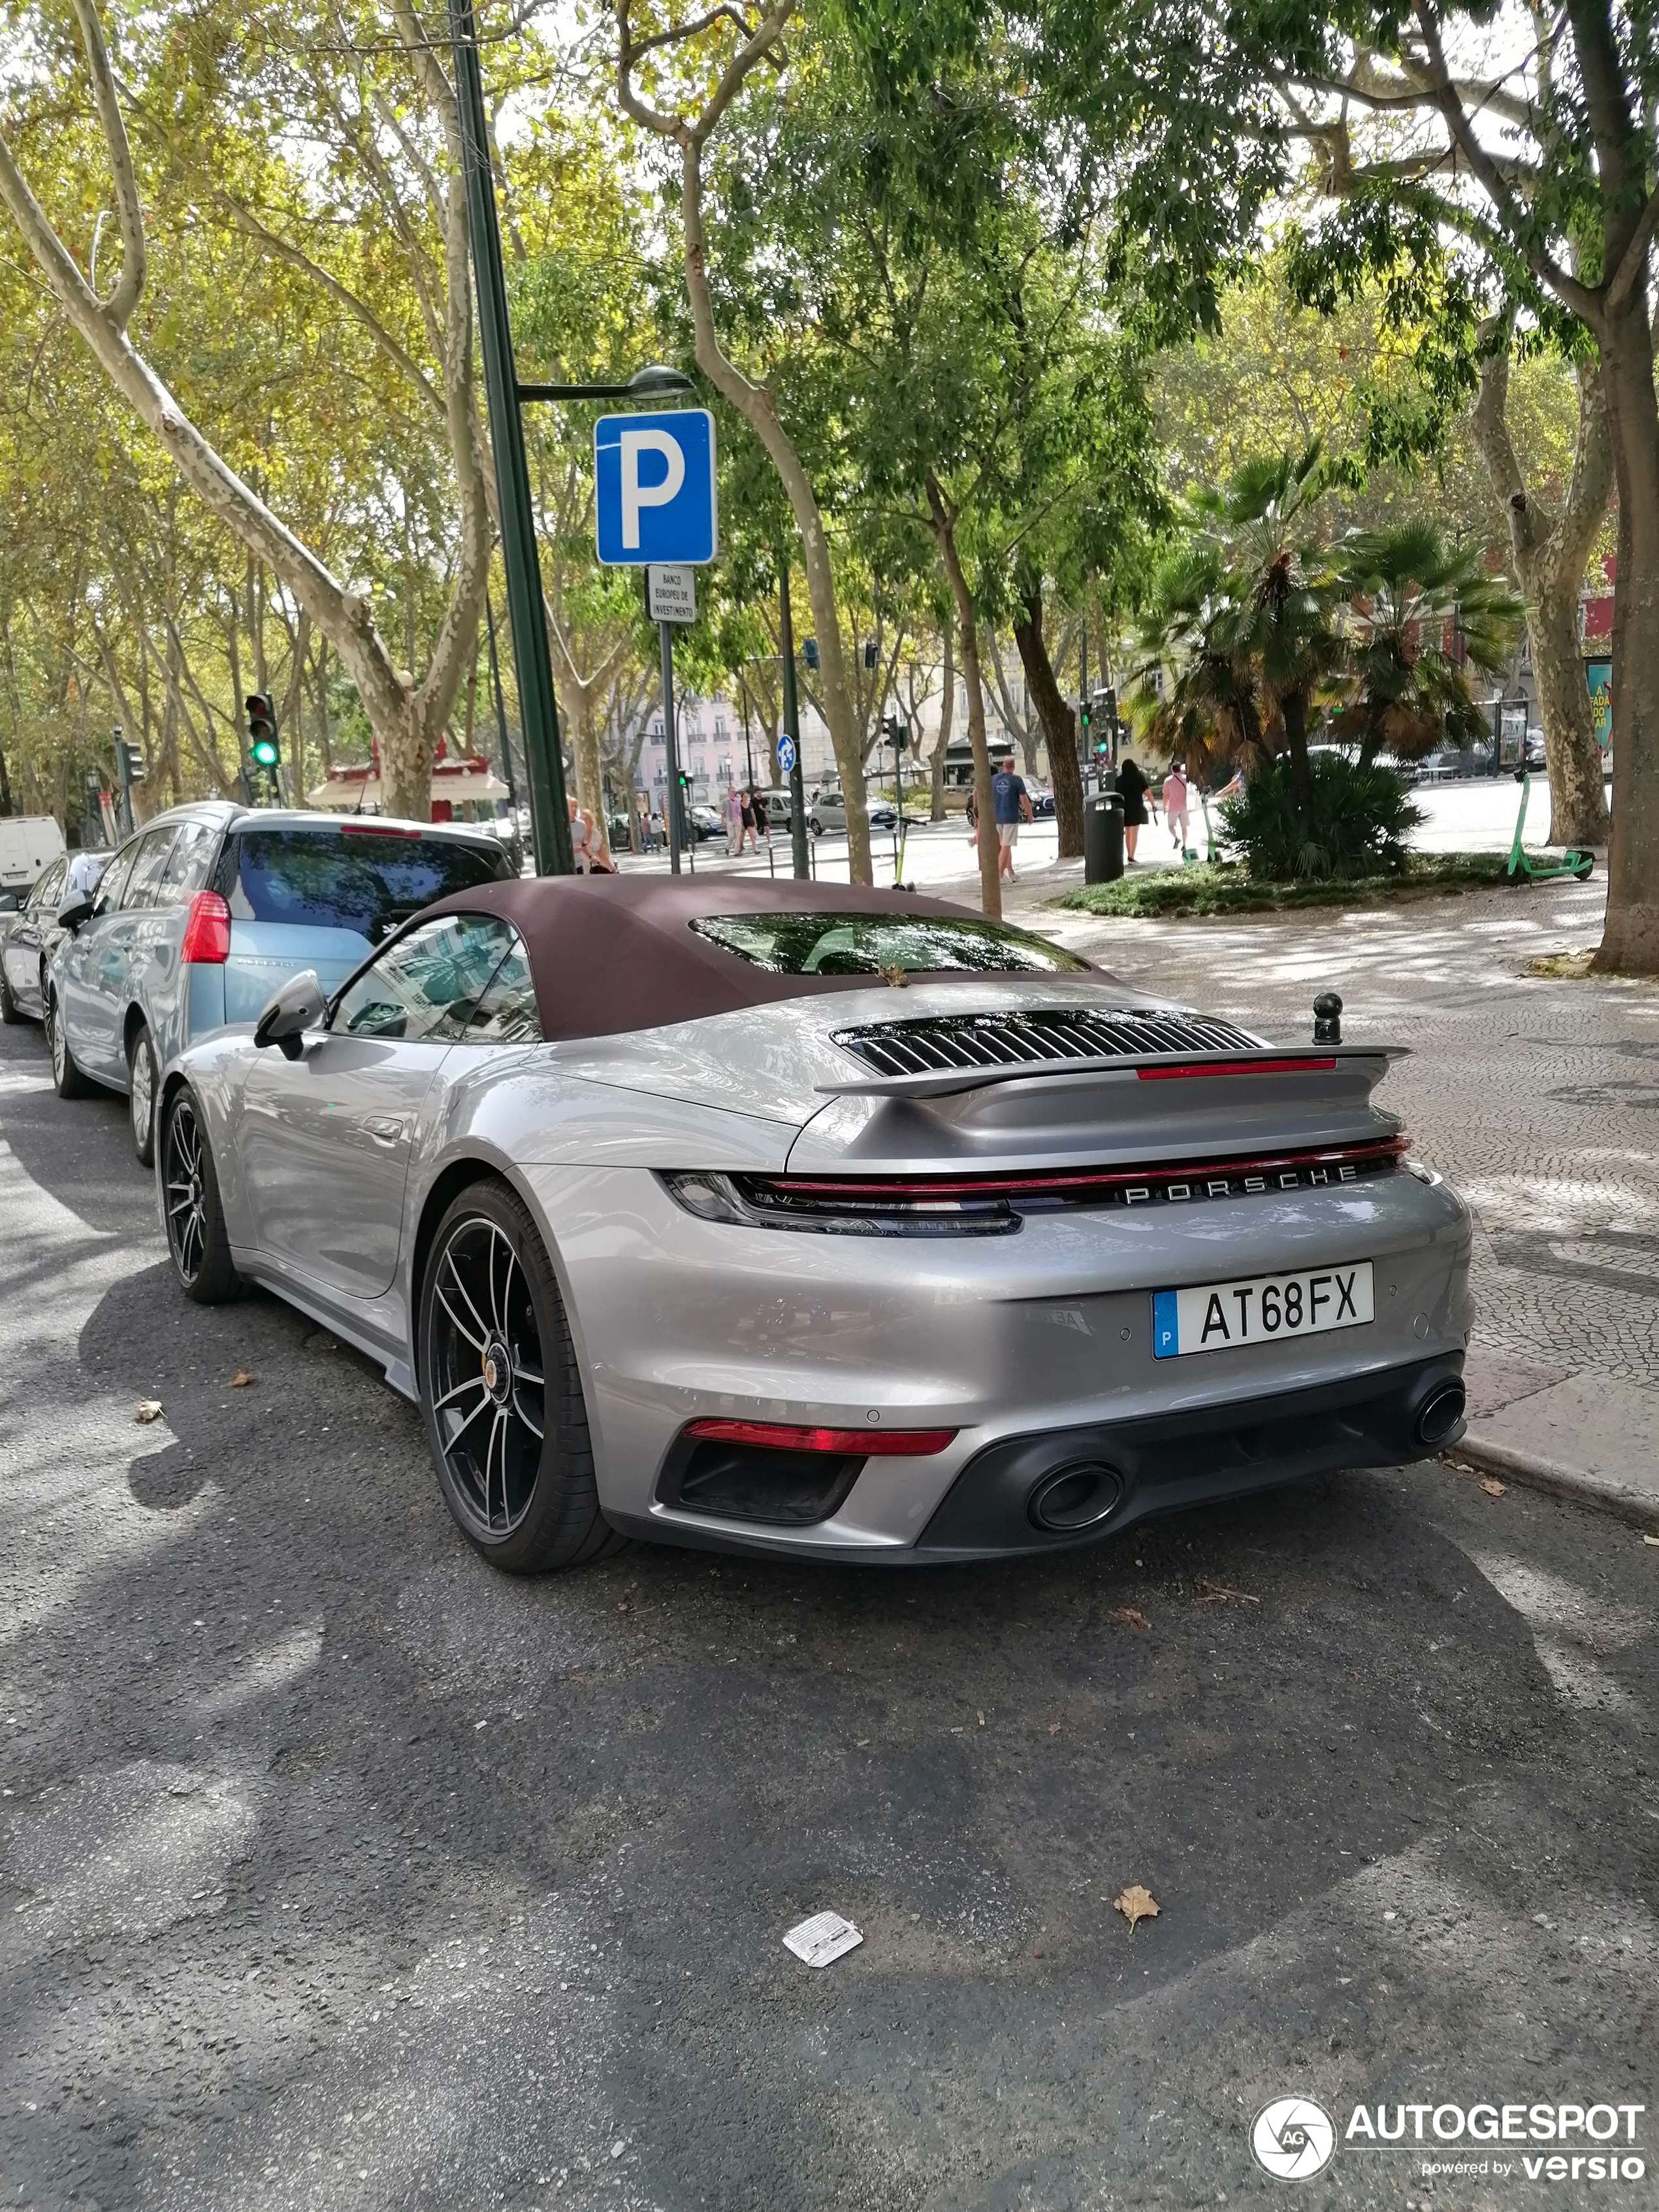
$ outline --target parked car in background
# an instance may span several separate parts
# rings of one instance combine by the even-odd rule
[[[13,910],[0,915],[0,1019],[11,1024],[27,1018],[44,1020],[47,972],[53,956],[66,933],[57,919],[64,896],[70,864],[67,856],[53,860],[15,902]],[[94,886],[111,855],[89,854],[80,857]]]
[[[764,802],[769,834],[789,834],[793,817],[792,792],[787,784],[760,787],[757,795]]]
[[[687,811],[692,836],[697,842],[726,836],[726,826],[720,811],[713,805],[700,802],[689,805]]]
[[[844,831],[848,824],[845,797],[839,786],[827,785],[814,792],[808,804],[808,826],[814,836]],[[895,826],[898,818],[896,807],[883,798],[865,800],[866,818],[873,828],[890,829]]]
[[[273,989],[300,969],[314,969],[330,989],[343,981],[380,941],[432,899],[513,876],[502,843],[483,829],[362,817],[252,810],[217,800],[173,809],[147,823],[115,853],[94,896],[59,910],[63,936],[47,963],[44,1013],[58,1095],[73,1098],[99,1085],[129,1096],[134,1146],[144,1164],[151,1161],[157,1073],[173,1055],[217,1029],[252,1023]]]
[[[0,890],[26,895],[51,862],[64,856],[65,844],[62,830],[53,816],[0,817]]]
[[[1032,778],[1024,777],[1026,793],[1030,803],[1034,818],[1053,817],[1056,810],[1052,789]]]

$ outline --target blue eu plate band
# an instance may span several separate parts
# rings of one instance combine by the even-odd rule
[[[1155,1358],[1177,1356],[1179,1352],[1177,1295],[1172,1289],[1153,1292],[1153,1349]]]

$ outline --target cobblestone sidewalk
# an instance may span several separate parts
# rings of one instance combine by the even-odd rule
[[[1524,1455],[1533,1430],[1566,1465],[1630,1460],[1618,1480],[1645,1487],[1659,1516],[1659,986],[1613,981],[1563,981],[1525,974],[1529,956],[1594,944],[1599,936],[1604,887],[1597,882],[1492,891],[1352,913],[1324,912],[1218,924],[1101,920],[1044,908],[1037,886],[1021,887],[1008,918],[1026,921],[1152,988],[1251,1024],[1287,1042],[1310,1036],[1313,996],[1333,987],[1343,995],[1345,1036],[1406,1042],[1413,1054],[1391,1072],[1384,1094],[1431,1161],[1455,1180],[1479,1212],[1475,1265],[1480,1313],[1471,1363],[1472,1433],[1504,1435]]]

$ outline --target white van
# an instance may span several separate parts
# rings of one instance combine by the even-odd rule
[[[26,891],[50,864],[64,854],[65,846],[63,834],[54,817],[0,817],[0,891]]]

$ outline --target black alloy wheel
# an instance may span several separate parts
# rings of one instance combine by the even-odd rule
[[[459,1193],[440,1222],[427,1262],[422,1300],[419,1363],[422,1409],[445,1500],[464,1534],[488,1559],[508,1572],[530,1573],[597,1559],[623,1547],[600,1512],[580,1379],[557,1283],[532,1218],[516,1194],[501,1182],[488,1180]]]
[[[235,1296],[239,1285],[220,1202],[216,1168],[194,1095],[182,1085],[166,1102],[163,1117],[161,1191],[169,1253],[182,1288],[197,1303],[218,1304]]]
[[[0,952],[0,1021],[9,1024],[19,1023],[23,1018],[21,1007],[14,994],[4,968],[3,954]]]

